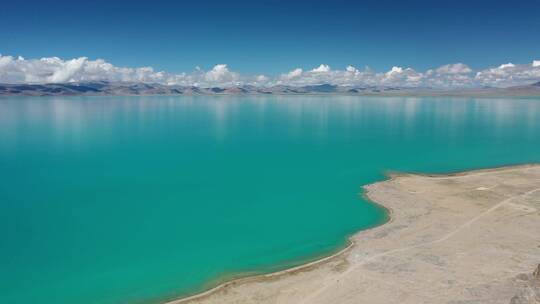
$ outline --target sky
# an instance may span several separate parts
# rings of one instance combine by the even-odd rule
[[[226,72],[235,71],[225,77],[231,83],[238,81],[256,83],[257,76],[264,75],[274,84],[284,80],[283,76],[302,68],[303,73],[319,68],[322,63],[332,70],[346,72],[348,65],[363,72],[389,73],[395,67],[404,71],[410,69],[423,75],[449,64],[465,64],[474,75],[510,63],[520,66],[520,71],[540,58],[540,1],[432,1],[417,0],[403,1],[342,1],[278,1],[274,0],[246,1],[102,1],[61,1],[6,1],[0,5],[0,52],[4,59],[4,67],[0,66],[0,81],[32,82],[40,77],[13,76],[13,63],[7,71],[7,56],[14,60],[20,56],[27,60],[57,57],[63,61],[85,58],[89,61],[102,60],[115,66],[128,68],[151,67],[153,72],[164,71],[171,75],[192,74],[192,82],[203,83],[206,78],[200,71],[222,73],[224,63]],[[504,80],[498,84],[506,85],[534,80],[536,76],[534,69],[517,81]],[[45,80],[74,80],[69,78],[49,75]],[[482,85],[490,82],[469,81],[468,85]],[[18,73],[24,72],[18,63]],[[249,81],[242,75],[250,75]]]

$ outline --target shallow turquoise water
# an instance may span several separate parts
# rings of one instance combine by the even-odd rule
[[[400,98],[296,96],[285,97],[96,97],[0,98],[0,303],[70,304],[75,303],[150,303],[188,294],[215,284],[217,280],[241,273],[270,271],[297,264],[340,248],[349,234],[385,221],[384,211],[360,197],[361,185],[383,179],[387,171],[443,172],[540,161],[540,99]]]

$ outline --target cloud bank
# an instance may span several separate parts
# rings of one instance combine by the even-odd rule
[[[297,86],[323,84],[329,84],[349,86],[388,86],[411,87],[456,88],[489,86],[500,87],[527,84],[540,80],[540,60],[535,60],[528,64],[518,64],[508,63],[498,66],[476,71],[462,63],[448,64],[422,72],[413,69],[396,66],[385,72],[375,72],[368,68],[360,70],[353,66],[347,66],[344,70],[332,69],[329,65],[323,64],[310,70],[297,68],[277,76],[255,75],[244,75],[230,70],[226,64],[215,65],[211,70],[205,71],[197,67],[193,72],[176,74],[155,70],[150,67],[131,68],[127,67],[118,67],[101,59],[91,60],[86,57],[64,60],[57,57],[34,59],[0,55],[0,83],[20,84],[81,82],[90,81],[135,82],[157,83],[171,85],[210,87],[214,86],[227,87],[241,85],[268,86],[283,85]]]

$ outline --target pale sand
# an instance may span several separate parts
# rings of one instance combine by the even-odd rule
[[[362,231],[351,238],[352,245],[340,253],[320,261],[278,273],[234,281],[194,297],[173,301],[168,304],[201,303],[237,304],[248,303],[320,304],[349,303],[415,303],[540,303],[540,279],[532,275],[540,262],[540,164],[475,171],[451,175],[430,176],[410,174],[394,175],[389,180],[365,186],[367,197],[391,210],[391,219],[388,223],[370,230]]]

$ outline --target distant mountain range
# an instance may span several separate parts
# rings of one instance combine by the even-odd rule
[[[223,95],[256,94],[297,95],[322,94],[357,95],[408,96],[540,96],[540,82],[528,85],[505,88],[494,88],[490,87],[470,89],[451,89],[445,90],[429,88],[414,88],[366,86],[340,86],[328,84],[301,86],[297,87],[281,85],[270,87],[259,87],[247,85],[232,87],[205,87],[166,85],[150,83],[138,83],[97,81],[97,82],[64,83],[56,84],[0,84],[0,96],[55,96],[92,95]]]

